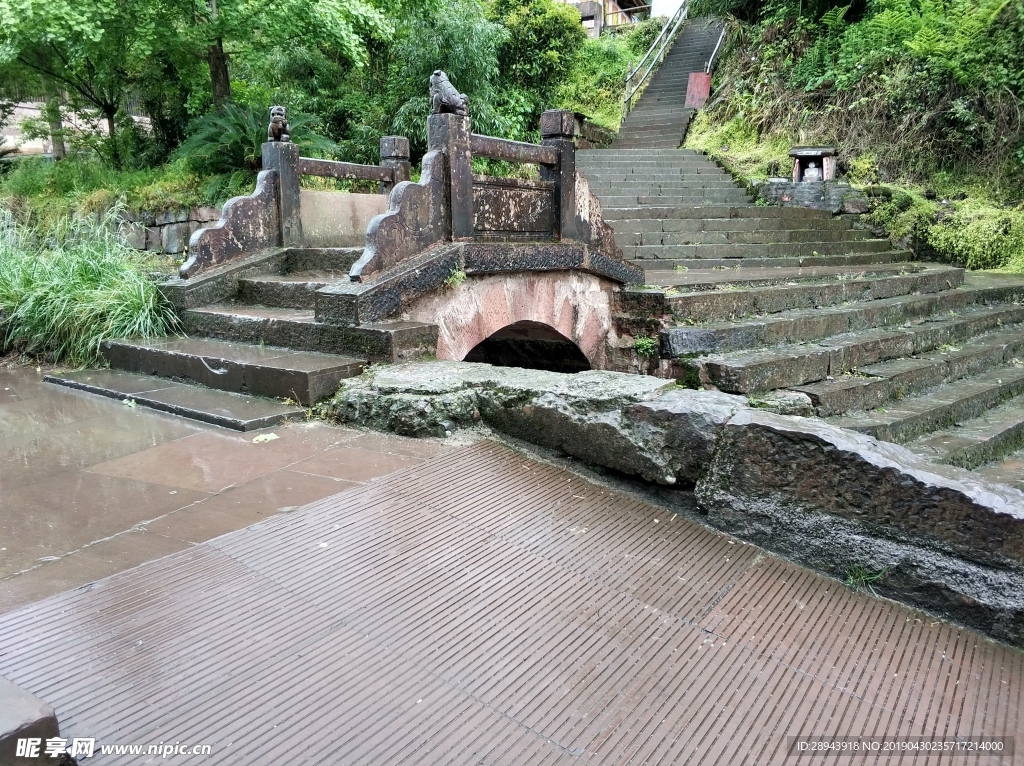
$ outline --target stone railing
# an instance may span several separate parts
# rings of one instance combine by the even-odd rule
[[[537,145],[471,133],[469,116],[450,113],[432,114],[428,120],[428,152],[423,161],[423,173],[419,183],[398,183],[390,195],[388,211],[371,222],[363,255],[353,266],[349,276],[355,281],[364,281],[443,241],[569,241],[582,243],[613,257],[615,253],[613,234],[601,217],[599,204],[582,178],[576,174],[574,136],[577,116],[569,110],[546,111],[541,118],[542,143]],[[472,173],[473,156],[540,165],[540,180],[497,178]]]
[[[233,198],[226,203],[217,222],[213,225],[194,232],[189,242],[189,258],[179,269],[180,278],[187,279],[205,269],[263,250],[281,247],[304,247],[307,238],[303,235],[303,196],[317,194],[300,190],[300,178],[304,175],[379,182],[384,193],[410,178],[409,142],[405,137],[387,136],[381,139],[381,165],[367,165],[300,157],[298,145],[285,141],[264,143],[262,149],[263,171],[259,174],[255,191],[250,195]],[[347,209],[336,211],[338,218],[360,218]],[[356,205],[350,198],[348,208]],[[337,195],[335,203],[345,195]],[[323,211],[329,216],[332,210]]]

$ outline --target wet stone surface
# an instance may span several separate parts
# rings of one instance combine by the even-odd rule
[[[441,443],[337,428],[320,423],[293,423],[241,434],[42,382],[43,372],[32,368],[0,369],[0,612],[70,589],[368,482],[450,449]],[[252,439],[271,434],[279,438],[254,443]]]

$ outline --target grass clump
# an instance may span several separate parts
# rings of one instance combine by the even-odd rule
[[[5,318],[4,347],[15,347],[28,354],[48,356],[52,361],[78,365],[97,364],[101,343],[104,339],[122,337],[150,337],[168,334],[175,329],[175,314],[147,274],[153,265],[151,259],[130,247],[116,229],[114,210],[103,218],[77,216],[65,218],[46,229],[19,224],[10,212],[0,208],[0,312]]]
[[[873,589],[873,584],[878,582],[883,579],[888,572],[888,566],[876,572],[873,572],[860,565],[854,565],[847,572],[846,585],[855,590],[866,590],[876,597],[878,596],[877,592]]]

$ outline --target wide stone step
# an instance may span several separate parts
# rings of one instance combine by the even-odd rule
[[[813,220],[834,220],[831,212],[799,208],[760,207],[751,203],[746,205],[690,206],[636,206],[629,208],[603,209],[603,217],[614,226],[617,220],[669,220],[696,219],[700,220],[721,219],[757,219],[790,220],[794,219]]]
[[[702,290],[666,297],[666,303],[676,319],[694,322],[714,322],[751,316],[775,314],[786,311],[839,305],[856,301],[871,301],[916,293],[925,294],[936,293],[958,287],[963,283],[963,269],[939,268],[904,274],[885,274],[843,279],[834,278],[812,283],[762,286],[739,289],[734,282],[725,284],[733,289],[713,291]]]
[[[648,134],[656,134],[681,133],[687,122],[688,118],[677,116],[667,116],[663,117],[656,117],[638,118],[624,123],[620,128],[619,135],[624,138],[640,138]]]
[[[886,441],[904,443],[976,418],[1002,403],[1024,394],[1024,368],[1016,364],[1010,364],[985,371],[975,376],[949,383],[920,396],[910,397],[878,409],[828,418],[828,423],[858,431]]]
[[[240,431],[249,431],[272,426],[288,419],[303,419],[306,411],[301,407],[275,400],[230,393],[117,370],[81,370],[72,372],[44,375],[44,381],[123,401],[132,406],[140,406]]]
[[[287,308],[314,309],[316,290],[339,280],[348,281],[349,277],[347,272],[325,272],[316,271],[280,276],[263,276],[240,279],[238,297],[241,302],[252,304]]]
[[[1024,489],[1024,450],[1019,450],[1001,459],[985,466],[974,469],[976,473],[987,479],[1009,485],[1018,489]]]
[[[778,267],[751,268],[658,270],[645,270],[645,284],[673,288],[684,294],[717,290],[824,282],[828,280],[853,280],[871,277],[916,274],[931,270],[945,271],[951,268],[943,266],[925,266],[914,263],[894,263],[860,267],[838,266],[819,266],[782,268]]]
[[[658,150],[651,152],[646,152],[639,150],[628,152],[617,152],[613,150],[605,149],[588,149],[577,151],[576,156],[585,160],[595,157],[602,157],[616,154],[629,155],[640,157],[653,156],[659,157],[668,155],[672,156],[689,157],[701,157],[706,159],[706,154],[698,150],[693,149],[663,150]]]
[[[286,273],[297,273],[320,272],[347,274],[353,264],[363,253],[363,247],[346,247],[344,248],[290,248],[287,253],[285,268]]]
[[[689,195],[645,195],[615,196],[609,195],[599,196],[603,209],[621,209],[647,205],[654,207],[671,206],[719,206],[741,204],[745,202],[753,206],[753,202],[740,190]]]
[[[960,316],[937,319],[943,307],[960,300],[978,301],[987,297],[965,288],[931,295],[900,297],[869,302],[856,306],[793,311],[755,321],[691,328],[674,328],[662,331],[662,347],[669,356],[684,356],[708,349],[756,349],[726,353],[712,353],[695,360],[704,380],[727,392],[745,393],[795,387],[824,380],[886,360],[922,354],[949,344],[956,344],[997,327],[1024,322],[1024,307],[1012,304],[981,308],[967,303]],[[892,330],[893,325],[916,320],[911,326]]]
[[[868,232],[861,230],[835,228],[822,230],[817,229],[773,230],[746,232],[725,231],[697,232],[633,232],[623,231],[616,226],[616,243],[621,247],[700,244],[705,245],[791,243],[822,242],[843,242],[862,241],[869,236]]]
[[[854,411],[875,409],[890,401],[895,400],[956,380],[966,378],[998,365],[1002,365],[1024,355],[1024,327],[1015,326],[1010,329],[994,331],[974,338],[965,346],[948,345],[914,357],[896,359],[860,367],[855,375],[837,376],[833,379],[794,388],[809,396],[819,416],[836,415]]]
[[[850,222],[842,218],[789,218],[681,218],[659,219],[618,219],[611,221],[613,228],[617,231],[645,234],[688,232],[697,233],[706,232],[710,233],[785,232],[816,230],[820,232],[827,231],[847,231],[852,229]]]
[[[866,240],[839,242],[790,242],[761,244],[687,245],[643,245],[622,247],[625,258],[638,260],[667,259],[717,259],[755,257],[790,257],[885,252],[892,248],[888,240]]]
[[[436,353],[437,325],[398,321],[349,327],[316,322],[313,311],[308,310],[234,304],[222,304],[184,311],[182,316],[186,331],[191,334],[219,339],[269,345],[330,354],[337,354],[375,361],[394,361]]]
[[[664,179],[658,180],[645,178],[641,173],[623,180],[614,180],[588,177],[591,190],[600,195],[613,196],[628,195],[632,194],[646,196],[679,194],[684,195],[707,192],[719,193],[738,192],[746,196],[746,191],[729,180],[714,176],[678,176],[673,179]]]
[[[677,271],[719,269],[724,270],[736,270],[774,268],[812,268],[829,266],[858,267],[872,267],[880,265],[905,262],[911,260],[914,255],[909,251],[890,250],[885,252],[853,254],[800,256],[786,257],[782,256],[733,258],[659,259],[637,260],[630,261],[647,272],[652,271],[663,272],[668,270]]]
[[[199,338],[169,338],[148,340],[105,340],[101,352],[112,368],[137,373],[193,382],[215,389],[273,397],[286,398],[307,406],[333,393],[341,380],[359,375],[365,367],[365,360],[347,356],[313,353],[283,348],[236,343]]]
[[[666,183],[695,183],[707,185],[718,185],[736,188],[735,180],[720,169],[715,167],[695,169],[691,171],[680,169],[660,169],[653,171],[640,170],[636,171],[629,166],[620,170],[587,170],[583,171],[591,187],[610,184],[635,183],[661,184]]]

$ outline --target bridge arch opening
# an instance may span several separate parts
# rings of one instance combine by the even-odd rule
[[[548,325],[533,321],[519,321],[504,327],[481,341],[465,356],[464,361],[567,373],[574,373],[591,369],[591,364],[577,344]]]

